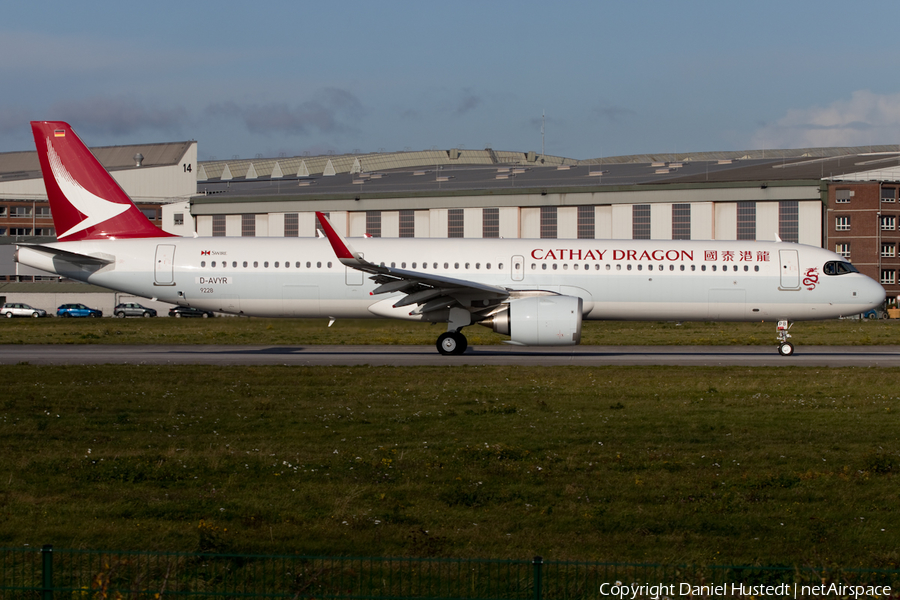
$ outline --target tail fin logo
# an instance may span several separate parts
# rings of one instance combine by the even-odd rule
[[[129,209],[130,205],[108,201],[88,191],[68,172],[52,145],[51,138],[47,137],[48,160],[53,176],[60,189],[67,200],[85,217],[81,222],[62,233],[58,234],[58,239],[62,240],[66,237],[86,229],[100,224],[121,214]]]

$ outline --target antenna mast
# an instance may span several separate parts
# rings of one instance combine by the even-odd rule
[[[546,111],[542,110],[542,114],[541,137],[541,157],[545,156],[544,149],[544,142],[545,120],[545,112]]]

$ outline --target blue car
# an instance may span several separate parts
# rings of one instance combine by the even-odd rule
[[[73,317],[102,317],[103,315],[101,310],[91,308],[79,303],[77,304],[64,304],[57,308],[57,316],[66,318]]]

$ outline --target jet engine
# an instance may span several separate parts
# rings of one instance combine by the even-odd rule
[[[581,333],[583,301],[580,297],[558,295],[541,295],[512,300],[500,311],[481,323],[492,328],[494,332],[510,336],[510,343],[518,345],[577,345],[580,341]]]

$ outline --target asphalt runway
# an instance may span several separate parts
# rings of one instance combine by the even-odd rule
[[[67,365],[110,364],[155,365],[294,365],[317,366],[353,365],[394,366],[494,365],[517,366],[543,366],[576,365],[580,366],[631,365],[715,366],[900,367],[900,346],[797,346],[793,356],[781,357],[774,346],[593,346],[527,348],[511,346],[491,346],[471,347],[463,356],[442,356],[431,346],[362,345],[358,346],[242,346],[208,345],[0,345],[0,364]]]

